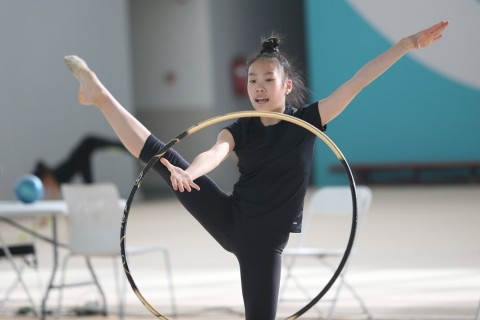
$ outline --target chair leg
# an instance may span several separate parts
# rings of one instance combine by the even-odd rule
[[[295,257],[292,257],[287,261],[285,269],[286,274],[283,281],[282,286],[280,290],[279,297],[279,301],[281,301],[283,300],[283,296],[287,287],[289,281],[292,276],[292,269],[295,262]]]
[[[71,256],[72,255],[68,254],[64,257],[62,264],[60,272],[60,282],[58,286],[55,286],[59,289],[58,296],[58,301],[57,306],[56,319],[61,319],[61,311],[63,299],[63,289],[65,286],[65,282],[67,263]]]
[[[95,285],[97,288],[102,298],[103,306],[103,310],[102,315],[106,316],[108,315],[107,308],[107,304],[106,297],[102,288],[95,273],[89,257],[87,256],[85,257],[87,266],[90,272]]]
[[[168,251],[162,247],[161,251],[162,250],[164,257],[167,276],[168,281],[168,285],[170,293],[171,304],[172,308],[172,315],[176,317],[178,315],[175,296],[174,289],[173,281],[173,277],[170,258]]]
[[[366,315],[368,320],[374,319],[372,315],[366,306],[366,305],[361,297],[358,293],[354,288],[354,287],[350,285],[347,281],[344,280],[343,284],[350,292],[355,299],[356,299],[360,306],[362,310]]]
[[[337,290],[332,308],[329,313],[328,319],[332,319],[331,318],[333,314],[333,310],[336,304],[341,288],[344,287],[348,290],[359,304],[360,307],[368,320],[374,319],[363,300],[356,290],[355,290],[353,286],[348,283],[345,279],[345,274],[347,271],[348,265],[346,265],[343,270],[338,280],[338,285],[340,286]],[[333,271],[336,268],[326,261],[322,259],[322,264]]]
[[[334,295],[331,301],[326,318],[328,320],[333,319],[333,314],[337,304],[342,287],[345,286],[345,288],[349,290],[352,295],[358,302],[362,311],[366,315],[366,319],[370,320],[374,318],[366,306],[366,305],[361,297],[353,287],[345,280],[344,275],[346,269],[345,267],[341,274],[337,280]],[[294,258],[289,264],[285,267],[286,273],[279,296],[281,301],[283,299],[283,295],[286,289],[289,280],[293,281],[295,285],[304,295],[308,299],[312,298],[309,292],[292,273]],[[326,261],[322,259],[319,260],[324,266],[333,271],[335,271],[335,267]],[[315,307],[318,312],[322,313],[322,311],[318,304]],[[478,312],[480,313],[480,303]],[[476,320],[480,320],[480,319],[474,319]]]
[[[292,256],[289,262],[285,268],[286,274],[283,281],[279,296],[279,301],[283,301],[288,300],[283,298],[283,294],[284,295],[289,282],[292,281],[298,290],[300,290],[306,299],[310,300],[313,298],[310,292],[304,287],[299,279],[294,275],[292,270],[296,260],[297,256]],[[318,302],[314,307],[318,313],[322,315],[323,311]]]
[[[5,304],[9,299],[11,294],[17,287],[21,282],[22,281],[21,276],[26,265],[24,264],[22,264],[19,268],[17,265],[17,269],[18,273],[17,276],[15,280],[6,291],[4,295],[2,300],[0,302],[0,310],[2,309]]]
[[[4,295],[3,299],[0,303],[0,309],[2,308],[5,302],[9,299],[10,295],[16,288],[20,282],[20,278],[19,278],[21,275],[25,266],[23,263],[20,267],[17,266],[18,271],[19,273],[16,278],[15,280],[6,291],[5,295]]]
[[[337,280],[336,288],[335,289],[334,296],[332,299],[332,300],[326,319],[331,320],[333,319],[333,314],[337,304],[339,298],[340,292],[342,288],[345,283],[343,273],[342,273]]]
[[[1,235],[0,236],[0,247],[2,247],[6,248],[4,252],[7,258],[10,262],[14,270],[17,275],[17,282],[21,285],[25,292],[32,307],[33,313],[37,318],[38,314],[32,297],[28,288],[21,275],[21,271],[16,264],[12,255],[9,249],[8,250],[8,246]],[[0,306],[1,307],[2,307],[6,300],[4,300],[4,301]]]
[[[57,308],[56,317],[58,320],[61,319],[61,311],[63,299],[63,290],[67,285],[65,283],[67,265],[68,261],[72,256],[68,253],[64,258],[61,269],[60,274],[60,284],[55,287],[59,290],[58,297],[58,304]],[[93,280],[93,282],[97,288],[102,298],[103,304],[103,311],[102,313],[105,317],[107,314],[107,307],[105,295],[102,289],[94,271],[89,257],[85,256],[85,261]],[[78,285],[80,284],[75,284]]]
[[[115,285],[118,299],[118,304],[119,312],[118,310],[119,318],[120,319],[124,320],[125,316],[125,312],[126,294],[126,279],[124,276],[120,276],[119,268],[118,267],[118,261],[115,256],[114,258],[113,256],[113,265]]]

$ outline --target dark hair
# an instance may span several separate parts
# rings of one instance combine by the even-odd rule
[[[52,169],[49,168],[43,161],[39,160],[36,164],[33,170],[32,174],[43,180],[44,177],[49,174],[52,174]]]
[[[280,53],[279,46],[282,38],[276,34],[272,34],[270,37],[262,39],[262,49],[256,54],[249,58],[246,65],[247,71],[253,63],[258,60],[263,58],[276,60],[279,66],[284,72],[286,79],[290,79],[292,82],[292,91],[286,96],[286,103],[297,108],[303,106],[307,90],[300,74],[290,62],[287,56],[281,52]]]

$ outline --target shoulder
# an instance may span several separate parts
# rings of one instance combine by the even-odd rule
[[[248,117],[244,118],[239,118],[229,125],[223,128],[231,132],[233,136],[234,135],[239,133],[252,125],[255,118],[253,117]]]
[[[251,133],[254,131],[255,119],[254,117],[249,117],[247,118],[240,118],[235,121],[229,125],[223,128],[222,132],[223,131],[229,132],[232,138],[235,149],[236,150],[241,146],[247,141]]]
[[[298,108],[288,107],[292,109],[293,109],[293,113],[291,115],[306,121],[323,131],[327,130],[326,129],[326,125],[323,125],[323,124],[319,111],[318,106],[318,102],[315,102],[308,105]]]

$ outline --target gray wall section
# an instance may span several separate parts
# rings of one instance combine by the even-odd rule
[[[113,136],[115,135],[96,108],[80,107],[76,100],[77,83],[68,72],[62,60],[66,54],[77,54],[84,57],[115,97],[161,138],[167,140],[190,126],[211,116],[238,110],[251,108],[248,98],[233,95],[231,75],[231,61],[239,55],[246,57],[259,49],[261,36],[274,30],[283,33],[286,37],[284,49],[304,65],[303,1],[273,0],[256,1],[218,0],[177,1],[169,0],[145,0],[139,1],[115,0],[27,1],[11,1],[1,0],[0,5],[0,35],[2,39],[2,50],[0,62],[0,95],[2,99],[0,122],[0,165],[4,168],[0,178],[0,199],[13,199],[13,184],[20,175],[30,171],[38,158],[53,165],[64,159],[76,142],[85,135],[91,133]],[[113,155],[96,157],[95,172],[99,179],[117,181],[123,195],[127,195],[141,166],[135,160]],[[189,159],[214,143],[219,127],[206,130],[202,137],[187,139],[177,147]],[[211,175],[227,192],[237,177],[235,160],[231,159]],[[144,186],[162,189],[161,181],[153,178],[153,182]],[[172,73],[174,81],[166,80]]]
[[[95,133],[110,136],[114,135],[97,110],[80,107],[76,101],[77,82],[70,75],[63,62],[63,57],[68,54],[77,54],[85,58],[96,70],[122,103],[132,108],[129,22],[126,1],[111,0],[61,1],[48,0],[42,1],[11,1],[1,0],[0,5],[0,37],[3,41],[0,62],[0,94],[1,98],[0,125],[0,165],[4,168],[0,180],[0,199],[13,199],[13,185],[20,175],[30,172],[36,160],[40,158],[53,165],[62,160],[78,140],[88,133]],[[132,180],[136,169],[132,161],[128,166],[111,162],[108,169],[116,168],[116,178],[121,187]]]
[[[248,57],[258,52],[261,47],[261,38],[269,35],[274,31],[283,35],[284,39],[280,49],[289,55],[299,66],[301,71],[305,72],[305,55],[303,1],[271,0],[258,1],[212,0],[213,5],[211,6],[212,14],[211,32],[213,37],[213,48],[215,92],[215,103],[217,110],[224,112],[235,111],[241,109],[251,109],[249,98],[238,98],[233,94],[230,68],[233,59],[238,56]]]

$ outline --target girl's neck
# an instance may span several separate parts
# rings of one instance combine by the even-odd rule
[[[278,119],[261,117],[260,119],[261,123],[265,126],[269,126],[274,125],[280,122],[281,120]],[[286,108],[284,105],[283,108],[278,110],[273,111],[271,112],[285,113]]]

